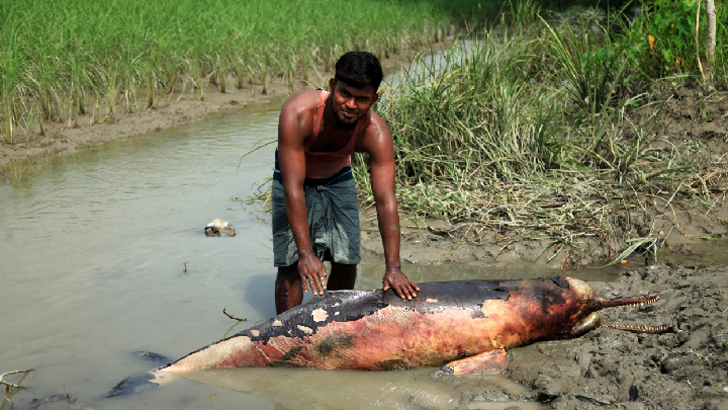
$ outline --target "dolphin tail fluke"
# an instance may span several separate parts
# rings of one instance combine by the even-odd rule
[[[613,307],[624,306],[640,306],[653,303],[659,299],[659,295],[655,294],[650,294],[648,295],[644,295],[612,299],[608,300],[604,299],[598,299],[599,306],[597,310]]]
[[[476,355],[453,361],[443,366],[441,370],[448,374],[457,375],[492,374],[499,374],[506,368],[508,363],[506,351],[502,348],[486,351]]]
[[[147,351],[136,351],[132,353],[135,358],[140,359],[157,367],[162,367],[167,365],[173,362],[173,360],[165,356],[158,353]]]

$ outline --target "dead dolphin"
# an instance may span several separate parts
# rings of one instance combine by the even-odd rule
[[[216,218],[205,227],[204,230],[205,236],[220,237],[233,237],[237,234],[234,228],[229,222],[219,218]]]
[[[332,370],[395,370],[442,365],[442,370],[451,374],[470,374],[499,373],[507,366],[507,358],[505,350],[539,341],[576,338],[602,326],[599,310],[610,307],[647,304],[658,300],[656,294],[604,300],[585,282],[565,275],[539,279],[500,281],[463,281],[422,283],[417,299],[410,301],[402,300],[393,291],[330,291],[267,321],[193,352],[170,364],[152,371],[154,382],[161,382],[169,374],[183,375],[197,370],[238,367],[297,367]],[[669,331],[668,327],[611,327],[624,330],[649,333],[663,333]]]

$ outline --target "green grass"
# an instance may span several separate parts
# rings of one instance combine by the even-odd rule
[[[474,20],[487,12],[477,1],[359,1],[285,0],[277,2],[216,0],[112,0],[101,2],[86,0],[3,1],[0,7],[0,118],[4,125],[0,142],[13,142],[20,129],[27,135],[36,132],[33,119],[66,122],[70,127],[93,106],[107,107],[111,114],[120,107],[129,110],[153,107],[160,97],[175,91],[187,91],[211,82],[223,92],[232,87],[243,88],[252,83],[267,85],[274,79],[282,79],[292,85],[294,78],[318,84],[318,76],[330,73],[336,60],[345,50],[364,49],[383,57],[395,56],[404,49],[420,49],[451,34],[464,16]]]
[[[692,164],[655,130],[661,107],[654,90],[687,82],[703,86],[726,86],[726,14],[720,6],[714,83],[699,81],[693,37],[688,38],[695,3],[657,0],[629,27],[622,18],[589,8],[563,13],[541,10],[538,1],[481,2],[470,0],[391,1],[363,0],[359,2],[304,0],[234,2],[230,0],[93,1],[89,0],[0,2],[0,142],[15,142],[18,134],[30,139],[43,132],[43,121],[60,121],[76,127],[81,116],[91,116],[91,124],[121,109],[130,111],[151,108],[164,96],[193,90],[203,99],[206,84],[213,84],[218,92],[255,85],[266,90],[271,81],[322,83],[343,51],[365,49],[383,57],[395,57],[405,49],[421,50],[453,33],[466,33],[439,64],[423,60],[424,68],[410,71],[406,82],[387,90],[378,110],[391,129],[396,145],[398,192],[402,209],[418,218],[433,216],[502,232],[515,231],[564,245],[580,237],[603,237],[628,232],[626,252],[656,243],[651,228],[632,231],[631,215],[647,210],[645,197],[687,198],[711,210],[725,195],[725,172],[715,172],[716,164]],[[368,191],[365,161],[356,162],[355,174],[365,196]]]
[[[661,137],[659,123],[662,106],[654,90],[665,84],[665,79],[645,77],[644,58],[651,58],[648,51],[634,47],[635,32],[625,32],[620,36],[608,35],[598,18],[570,17],[544,13],[549,18],[541,19],[534,4],[526,1],[512,7],[511,19],[466,44],[457,44],[445,55],[444,63],[420,62],[420,69],[409,72],[407,81],[389,89],[378,111],[390,126],[396,146],[398,198],[403,212],[419,219],[429,217],[444,218],[456,224],[466,224],[471,232],[483,229],[509,235],[548,239],[555,244],[568,244],[579,238],[624,236],[625,252],[620,257],[651,245],[650,250],[657,250],[657,240],[650,227],[633,224],[632,214],[649,214],[649,198],[693,200],[709,208],[726,195],[725,187],[709,186],[704,177],[710,171],[690,162],[675,146]],[[355,164],[362,193],[369,193],[365,160],[361,156]],[[683,74],[682,81],[700,81],[696,70],[688,77],[684,66],[663,74],[672,75],[669,84]],[[717,75],[718,81],[725,81],[725,70]]]

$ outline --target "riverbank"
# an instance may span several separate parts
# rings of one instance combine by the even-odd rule
[[[706,187],[716,193],[711,202],[701,203],[677,196],[659,195],[634,195],[630,222],[614,228],[614,236],[585,235],[573,240],[554,241],[553,236],[541,236],[507,226],[485,227],[467,220],[417,219],[407,214],[402,214],[402,258],[404,263],[438,264],[452,262],[476,262],[490,263],[520,261],[539,264],[564,271],[616,262],[629,257],[650,262],[655,251],[689,255],[697,254],[707,242],[724,239],[728,233],[728,205],[725,200],[728,172],[725,165],[728,154],[728,92],[685,87],[679,87],[664,96],[665,101],[659,121],[660,138],[700,167]],[[36,136],[29,143],[0,144],[0,174],[10,177],[24,174],[26,168],[51,157],[91,149],[112,140],[119,140],[172,128],[199,121],[210,115],[284,98],[293,92],[286,81],[271,81],[264,95],[262,84],[220,92],[218,87],[209,84],[202,99],[198,90],[169,96],[151,109],[140,111],[124,111],[120,108],[113,116],[101,109],[97,117],[106,119],[93,124],[92,113],[79,117],[78,126],[69,127],[59,123],[45,123],[45,136]],[[363,250],[380,257],[382,252],[374,211],[370,208],[362,211]],[[413,58],[415,53],[409,50],[393,58],[381,60],[385,69],[391,72]],[[627,234],[620,238],[619,228],[628,228],[647,240],[626,254],[622,254],[634,243]],[[311,84],[300,82],[297,89],[311,88]],[[322,78],[318,80],[322,85],[327,80]]]
[[[659,292],[662,298],[657,304],[642,308],[605,311],[605,323],[652,326],[671,325],[676,332],[663,335],[637,335],[610,330],[601,330],[571,341],[545,342],[509,351],[510,364],[503,376],[525,387],[525,391],[510,391],[491,386],[478,377],[457,378],[436,374],[437,379],[452,387],[461,409],[489,408],[489,403],[511,401],[525,408],[532,404],[554,409],[611,408],[644,409],[681,408],[722,408],[728,400],[725,390],[728,385],[726,310],[728,306],[728,271],[724,265],[682,264],[663,263],[642,268],[636,266],[653,263],[650,248],[643,248],[624,256],[635,267],[612,281],[593,284],[600,296],[613,297],[646,292]],[[656,245],[658,250],[700,256],[702,244],[725,238],[728,215],[724,198],[726,182],[725,158],[728,154],[726,135],[728,128],[728,96],[719,90],[709,93],[693,88],[678,88],[668,95],[660,126],[663,138],[697,163],[707,164],[701,173],[706,184],[715,192],[714,202],[698,204],[678,195],[631,196],[633,211],[628,225],[642,237],[657,238],[647,243]],[[465,221],[419,220],[402,214],[403,235],[402,258],[405,263],[441,264],[445,270],[449,262],[494,263],[517,260],[547,266],[566,273],[615,260],[633,243],[619,237],[582,237],[577,240],[556,242],[502,225],[488,228]],[[4,146],[0,158],[8,161],[2,172],[7,174],[22,173],[24,166],[48,157],[90,149],[109,140],[127,138],[200,120],[209,115],[286,96],[290,91],[286,84],[280,83],[263,96],[260,87],[223,93],[206,90],[204,100],[194,93],[170,97],[153,109],[139,112],[120,112],[93,127],[80,123],[78,128],[46,128],[46,136],[36,143]],[[363,248],[374,255],[381,255],[381,242],[371,208],[363,211]]]
[[[79,117],[77,125],[70,126],[60,123],[45,123],[44,135],[34,135],[25,142],[20,138],[17,144],[0,144],[0,174],[17,175],[22,173],[22,169],[28,162],[41,161],[56,155],[65,155],[93,148],[108,141],[121,140],[139,135],[152,133],[196,122],[211,114],[232,110],[252,104],[264,103],[277,96],[284,96],[289,89],[281,84],[271,87],[269,93],[264,95],[256,88],[239,90],[235,89],[223,94],[210,86],[202,100],[198,91],[168,96],[153,108],[140,111],[130,111],[120,110],[113,116],[103,109],[99,114],[100,122],[95,123],[92,115],[88,114]]]
[[[697,180],[682,180],[680,186],[670,192],[660,191],[653,194],[636,189],[612,200],[619,211],[607,216],[605,220],[586,223],[566,220],[559,226],[528,224],[518,220],[526,207],[545,214],[554,206],[561,210],[557,191],[545,189],[540,201],[519,204],[506,202],[494,203],[482,213],[501,216],[490,221],[461,219],[453,221],[416,219],[409,215],[403,217],[403,261],[413,263],[480,262],[485,263],[524,261],[566,271],[628,260],[654,264],[655,253],[664,252],[687,256],[699,254],[706,244],[725,240],[728,234],[728,203],[725,198],[728,191],[728,91],[714,91],[708,92],[698,87],[679,87],[665,92],[656,103],[662,105],[659,116],[651,120],[655,129],[653,148],[667,147],[680,154],[684,162],[694,167]],[[370,209],[364,213],[364,248],[377,255],[381,255],[374,211]],[[569,235],[568,229],[601,225],[609,226],[608,233]],[[594,209],[609,205],[598,195],[593,195],[586,207]],[[695,200],[692,185],[711,193],[705,201]],[[636,112],[628,122],[634,124],[645,123]],[[574,210],[566,208],[561,211],[568,216]]]
[[[23,167],[35,161],[42,161],[52,156],[72,154],[79,151],[91,149],[110,140],[121,140],[139,135],[152,133],[200,121],[209,115],[231,111],[250,105],[267,103],[274,99],[283,99],[294,92],[327,85],[329,77],[325,76],[308,81],[298,80],[292,89],[288,81],[282,79],[272,80],[264,87],[263,83],[246,84],[244,89],[229,87],[222,93],[219,86],[207,83],[203,91],[196,89],[166,95],[151,108],[142,110],[129,110],[118,106],[113,114],[106,108],[101,107],[95,115],[91,105],[85,110],[86,114],[79,115],[75,124],[69,125],[63,122],[43,122],[43,136],[36,131],[16,139],[16,143],[0,143],[0,175],[21,175]],[[413,50],[402,50],[398,55],[380,60],[385,71],[392,72],[413,59],[417,52]],[[444,41],[431,47],[435,51],[448,47],[450,42]],[[141,102],[129,106],[145,106]]]

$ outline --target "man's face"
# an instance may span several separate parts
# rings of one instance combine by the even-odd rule
[[[370,85],[360,89],[353,87],[343,82],[332,79],[330,82],[332,108],[334,124],[336,128],[345,129],[353,129],[358,121],[374,103],[378,97],[375,90]]]

